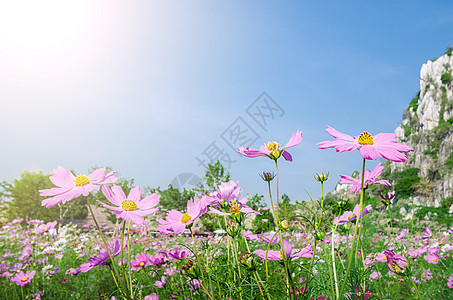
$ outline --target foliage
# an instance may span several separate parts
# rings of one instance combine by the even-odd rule
[[[394,189],[397,196],[400,197],[408,197],[412,195],[413,193],[413,186],[419,182],[420,182],[421,178],[417,175],[420,170],[417,168],[407,168],[405,169],[399,173],[399,179],[398,177],[397,182],[394,186]]]
[[[453,150],[449,155],[445,162],[445,165],[451,167],[449,168],[453,168]]]
[[[419,104],[418,103],[420,95],[420,91],[415,95],[417,96],[414,96],[409,105],[407,110],[410,110],[411,109],[416,113]]]
[[[268,232],[274,229],[274,220],[271,209],[269,207],[266,211],[262,208],[267,207],[263,197],[265,196],[256,194],[248,199],[250,200],[246,204],[256,211],[260,212],[262,214],[256,216],[252,223],[253,233],[263,233]]]
[[[217,189],[218,185],[222,183],[222,182],[226,182],[230,181],[230,174],[225,169],[218,159],[214,164],[209,163],[207,168],[205,172],[205,176],[203,177],[198,190],[201,190],[203,192],[211,192]]]
[[[452,76],[451,72],[446,72],[441,75],[441,80],[443,84],[448,84],[446,85],[450,84],[453,79]]]
[[[444,54],[448,55],[450,58],[452,56],[453,48],[452,46],[451,46],[447,48]]]
[[[192,198],[194,198],[196,194],[194,191],[190,190],[183,189],[183,191],[178,190],[180,189],[175,188],[170,184],[166,190],[161,190],[159,186],[157,189],[151,189],[151,193],[156,193],[160,195],[159,205],[163,207],[171,207],[174,209],[181,211],[185,211],[187,208],[187,201]]]
[[[416,217],[420,220],[425,220],[425,216],[426,217],[430,220],[446,226],[449,227],[453,225],[453,219],[447,208],[442,207],[420,206],[419,206],[417,212],[416,210],[415,217]]]
[[[442,205],[440,206],[446,209],[449,209],[453,204],[453,198],[451,195],[450,197],[444,198],[442,199],[440,204]]]

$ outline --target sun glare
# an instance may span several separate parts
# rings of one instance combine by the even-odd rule
[[[10,1],[2,4],[0,11],[0,43],[14,51],[25,51],[52,52],[59,49],[61,50],[74,44],[89,30],[90,25],[93,21],[96,10],[96,2],[87,1]]]

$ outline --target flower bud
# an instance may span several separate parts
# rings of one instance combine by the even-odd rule
[[[275,177],[275,174],[270,172],[263,172],[260,176],[264,181],[268,182],[272,181]]]
[[[284,230],[288,229],[289,227],[289,225],[287,221],[285,220],[284,220],[280,222],[280,227]]]
[[[328,180],[329,174],[330,173],[320,173],[322,174],[317,174],[314,176],[317,181],[320,182],[324,182]]]

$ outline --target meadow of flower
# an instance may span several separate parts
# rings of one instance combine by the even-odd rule
[[[314,175],[322,191],[321,199],[296,204],[300,207],[292,216],[282,219],[280,215],[279,164],[282,160],[292,161],[294,157],[286,150],[302,142],[302,132],[296,131],[282,148],[278,142],[271,142],[257,149],[239,147],[238,152],[249,158],[265,157],[275,168],[275,172],[263,172],[262,177],[264,190],[268,191],[270,207],[252,208],[237,182],[230,181],[219,184],[216,191],[189,200],[185,211],[159,206],[159,194],[143,195],[139,185],[126,194],[116,183],[115,172],[107,173],[104,167],[88,175],[75,176],[63,167],[56,168],[49,177],[56,187],[40,191],[41,195],[47,197],[41,204],[47,207],[61,205],[79,196],[86,196],[88,209],[91,205],[88,195],[100,189],[110,203],[99,203],[105,208],[114,212],[122,220],[120,233],[100,228],[95,220],[95,226],[78,227],[39,220],[17,219],[2,225],[0,233],[0,299],[264,299],[453,299],[453,227],[442,230],[432,230],[428,223],[423,229],[412,221],[405,226],[394,226],[390,208],[395,195],[388,193],[381,195],[384,210],[378,211],[370,204],[366,204],[366,189],[373,185],[391,186],[385,178],[379,178],[383,168],[380,164],[371,172],[366,170],[366,161],[379,158],[404,163],[411,148],[397,143],[395,135],[382,133],[374,136],[366,132],[354,138],[329,127],[325,130],[336,140],[318,143],[321,149],[334,148],[339,152],[358,150],[362,163],[359,179],[342,175],[340,181],[351,186],[351,192],[357,194],[357,201],[340,201],[325,205],[323,186],[330,176],[324,173]],[[203,233],[193,230],[193,223],[204,214],[215,215],[222,230],[215,233]],[[246,226],[246,220],[270,211],[274,224],[272,232],[263,232]],[[156,217],[157,213],[166,210],[163,218]],[[377,221],[384,214],[384,224]]]

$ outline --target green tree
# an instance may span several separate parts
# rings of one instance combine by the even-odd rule
[[[151,193],[156,193],[162,196],[160,197],[159,205],[168,210],[175,209],[181,211],[185,211],[187,208],[187,201],[190,199],[195,197],[196,195],[195,191],[183,189],[182,193],[179,189],[175,188],[170,184],[166,190],[161,190],[159,186],[157,189],[151,189]]]
[[[215,164],[209,163],[201,182],[195,190],[199,195],[205,194],[208,195],[217,189],[222,182],[226,182],[230,181],[230,174],[225,169],[218,159]],[[218,218],[215,214],[208,213],[201,216],[200,219],[203,225],[204,229],[209,231],[213,231],[220,228]]]
[[[223,182],[227,182],[230,181],[230,174],[225,169],[218,159],[215,164],[209,163],[201,182],[198,187],[197,190],[205,193],[209,193],[216,190],[218,186]]]
[[[5,199],[8,204],[8,208],[6,214],[6,219],[11,220],[17,218],[24,218],[25,220],[36,219],[40,219],[47,222],[61,219],[60,213],[62,209],[61,206],[56,206],[49,208],[41,206],[41,201],[47,198],[39,196],[39,190],[53,188],[54,186],[49,179],[49,175],[44,175],[41,170],[38,172],[25,170],[21,173],[20,177],[16,179],[11,183],[5,181],[1,183],[2,190],[0,196],[5,198]]]

